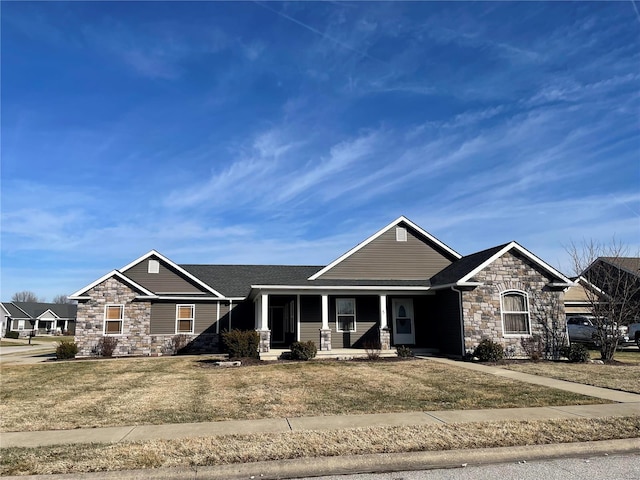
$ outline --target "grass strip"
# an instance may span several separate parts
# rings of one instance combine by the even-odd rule
[[[310,457],[466,449],[563,443],[631,438],[638,437],[640,430],[640,416],[591,419],[570,419],[535,421],[488,422],[464,424],[358,428],[329,431],[311,431],[270,434],[236,435],[110,444],[88,444],[32,448],[11,448],[1,450],[0,475],[60,474],[168,467],[193,467]]]

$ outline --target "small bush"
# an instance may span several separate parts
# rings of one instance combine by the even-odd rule
[[[258,348],[260,339],[258,333],[254,330],[249,330],[243,331],[235,329],[231,331],[226,331],[222,333],[222,340],[224,347],[230,358],[259,358]]]
[[[173,355],[178,355],[182,353],[186,353],[186,350],[190,342],[190,337],[184,334],[178,334],[171,338],[171,347]]]
[[[487,338],[481,341],[474,351],[474,357],[476,357],[482,362],[496,362],[502,360],[504,357],[504,349],[502,345],[493,341]]]
[[[17,339],[20,337],[20,333],[17,331],[10,331],[6,333],[6,338],[13,339]]]
[[[78,351],[78,348],[75,342],[72,341],[62,340],[56,348],[56,355],[57,359],[67,359],[74,358]]]
[[[396,347],[396,352],[398,357],[405,358],[413,357],[414,355],[412,351],[409,347],[401,345]]]
[[[590,356],[589,352],[587,348],[584,344],[578,343],[574,343],[569,346],[563,346],[561,349],[561,355],[566,357],[572,363],[586,363],[590,360]]]
[[[118,339],[114,337],[103,337],[99,340],[97,348],[98,354],[104,357],[108,357],[108,358],[112,357],[118,343]]]
[[[521,345],[523,349],[527,355],[532,361],[537,362],[541,360],[544,356],[544,346],[542,337],[539,335],[534,335],[530,337],[523,337],[521,340]]]
[[[307,341],[305,342],[293,342],[290,347],[291,353],[291,359],[296,360],[302,360],[304,361],[313,359],[317,353],[317,349],[316,344],[312,341]]]
[[[381,345],[379,341],[372,340],[374,341],[368,341],[363,344],[366,353],[369,360],[377,360],[380,358],[381,350]]]

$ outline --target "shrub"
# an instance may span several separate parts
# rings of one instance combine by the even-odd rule
[[[476,357],[482,362],[496,362],[502,360],[504,357],[504,349],[502,345],[491,340],[492,339],[484,338],[479,344],[474,351],[474,357]]]
[[[260,338],[257,332],[253,330],[249,330],[243,331],[235,329],[231,331],[226,331],[222,333],[222,340],[224,347],[230,358],[259,358],[258,348]]]
[[[535,362],[540,361],[544,356],[544,345],[542,337],[539,335],[534,335],[530,337],[523,337],[521,340],[521,345],[523,349],[529,358]]]
[[[6,338],[14,339],[18,339],[20,335],[18,331],[10,331],[6,333]]]
[[[182,353],[185,353],[186,349],[190,342],[189,336],[182,334],[178,334],[171,338],[170,343],[171,341],[171,353],[174,355],[178,355]]]
[[[118,339],[114,337],[103,337],[99,340],[97,348],[98,354],[104,357],[112,357],[118,343]]]
[[[379,341],[371,340],[373,341],[368,341],[363,344],[366,353],[369,360],[378,360],[380,357],[381,349],[381,345]]]
[[[563,346],[561,349],[561,354],[568,358],[569,362],[574,363],[587,363],[590,359],[590,355],[587,347],[583,344],[578,343],[574,343],[569,346]]]
[[[316,344],[312,341],[307,341],[305,342],[293,342],[290,347],[291,353],[291,359],[296,360],[302,360],[304,361],[312,359],[316,356],[317,352]]]
[[[74,358],[78,351],[78,348],[75,342],[72,341],[62,340],[56,348],[56,355],[57,359],[67,359]]]
[[[396,352],[398,357],[405,358],[413,357],[414,355],[412,351],[409,347],[401,345],[396,347]]]

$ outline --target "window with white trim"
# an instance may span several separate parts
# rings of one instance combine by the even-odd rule
[[[355,298],[336,298],[336,331],[341,332],[356,332],[356,305]]]
[[[19,331],[25,330],[24,329],[25,325],[25,321],[23,320],[18,320],[18,327],[17,327]]]
[[[123,317],[124,305],[115,305],[105,305],[104,335],[119,335],[123,333]]]
[[[194,321],[195,305],[191,304],[192,305],[176,305],[176,333],[191,334],[194,332]]]
[[[396,241],[399,242],[406,242],[407,240],[407,229],[404,227],[396,227]]]
[[[526,293],[518,290],[510,290],[501,293],[501,308],[503,328],[504,335],[530,335],[531,333],[529,310],[528,297]]]

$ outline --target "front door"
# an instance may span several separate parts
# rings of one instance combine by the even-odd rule
[[[411,345],[415,344],[414,316],[413,313],[413,299],[393,299],[392,303],[393,311],[393,325],[394,345]]]
[[[284,337],[285,329],[284,308],[281,306],[271,306],[269,309],[270,316],[269,321],[269,325],[271,332],[271,341],[274,343],[284,343],[285,339]]]

